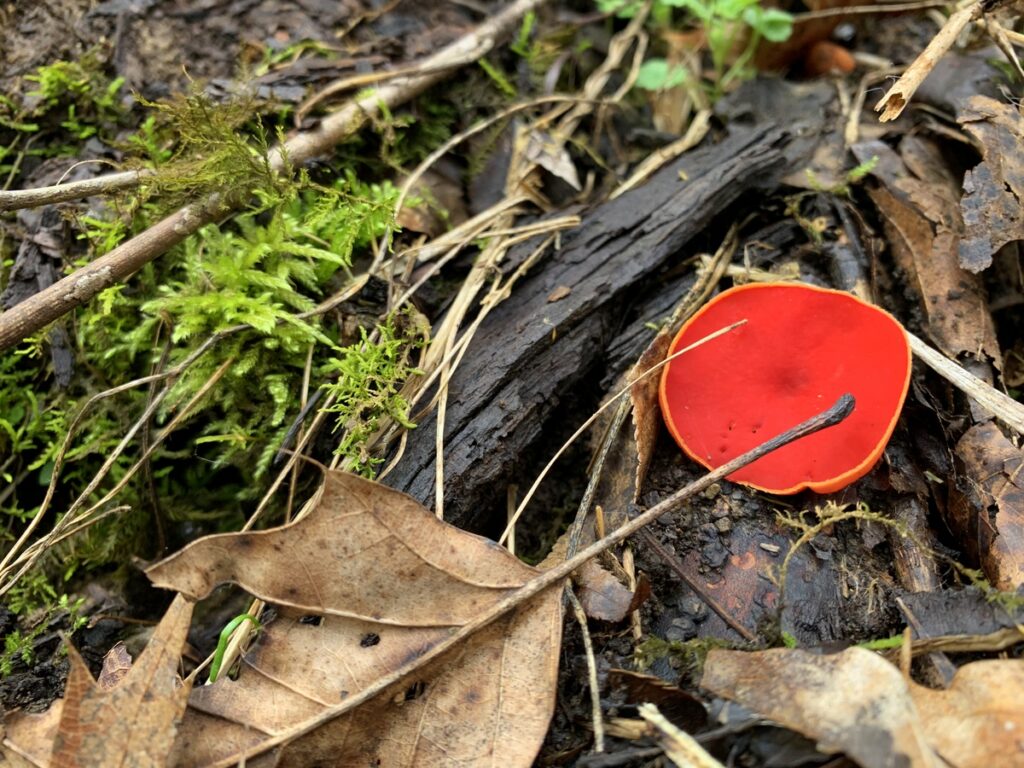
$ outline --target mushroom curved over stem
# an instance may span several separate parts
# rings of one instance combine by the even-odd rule
[[[823,494],[837,491],[868,473],[880,457],[896,425],[909,385],[912,357],[906,331],[890,314],[847,293],[791,283],[768,283],[735,287],[714,298],[681,327],[670,348],[669,355],[714,330],[744,319],[748,322],[716,340],[670,362],[663,370],[659,391],[661,408],[670,433],[689,456],[707,468],[717,468],[794,423],[810,417],[848,391],[857,400],[854,412],[840,425],[799,440],[733,473],[728,479],[774,494],[794,494],[807,488]]]

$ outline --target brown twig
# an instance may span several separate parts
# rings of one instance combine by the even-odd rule
[[[753,643],[757,639],[754,633],[740,623],[719,603],[687,573],[679,559],[660,543],[650,532],[643,530],[638,534],[645,544],[655,551],[672,571],[710,608],[731,628],[746,640]]]
[[[137,186],[147,178],[153,175],[153,171],[141,170],[134,170],[103,175],[92,179],[23,190],[0,190],[0,211],[16,210],[69,201],[97,195],[107,195]]]
[[[419,656],[378,679],[359,692],[348,697],[341,703],[327,707],[303,722],[256,745],[212,764],[226,768],[290,742],[359,707],[415,671],[434,661],[478,631],[540,593],[562,582],[587,561],[614,546],[715,483],[765,455],[803,437],[839,423],[853,412],[854,398],[847,393],[827,410],[725,464],[686,486],[573,557],[543,572],[471,621],[455,630],[444,640],[426,650]]]
[[[900,13],[917,10],[924,10],[944,7],[950,4],[944,0],[924,0],[920,2],[914,2],[826,8],[793,14],[793,24],[805,23],[814,20],[839,16],[864,15],[873,15],[891,13]]]
[[[188,205],[101,257],[0,315],[0,351],[7,349],[94,297],[104,289],[123,280],[204,226],[222,218],[244,202],[216,192],[203,200]],[[386,83],[372,92],[348,102],[339,110],[323,120],[316,129],[297,135],[272,151],[268,159],[272,169],[280,171],[325,153],[337,143],[351,136],[384,109],[392,109],[442,80],[451,69],[464,63],[470,51],[479,58],[494,48],[498,41],[514,29],[523,15],[541,5],[545,0],[516,0],[501,12],[422,62],[425,72]]]
[[[880,122],[895,120],[902,112],[920,85],[937,63],[953,44],[963,29],[983,11],[979,0],[951,15],[940,30],[898,80],[875,105],[874,110],[882,113],[879,117]]]

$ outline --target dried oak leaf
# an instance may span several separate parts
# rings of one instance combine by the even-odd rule
[[[991,265],[993,254],[1008,243],[1024,239],[1024,163],[1020,150],[1024,137],[1024,119],[1018,107],[979,95],[971,98],[958,118],[964,129],[975,137],[980,145],[983,161],[966,173],[963,183],[964,193],[960,203],[967,232],[959,247],[959,263],[967,270],[977,273]]]
[[[919,768],[955,765],[959,768],[984,768],[991,765],[1024,766],[1024,711],[1019,704],[1020,691],[1024,688],[1024,660],[984,661],[961,667],[947,691],[932,690],[906,680],[897,668],[879,656],[863,649],[851,648],[832,656],[791,649],[745,652],[712,650],[708,655],[701,685],[715,694],[737,702],[816,741],[820,750],[827,753],[843,752],[863,768],[880,768],[898,765]]]
[[[999,589],[1012,591],[1024,584],[1024,452],[1007,439],[993,422],[972,426],[956,444],[956,454],[962,463],[964,478],[950,489],[950,523],[956,534],[961,537],[968,549],[980,562],[987,578]]]
[[[508,766],[530,766],[544,738],[554,704],[561,627],[560,588],[549,589],[357,707],[346,704],[373,684],[393,675],[539,573],[490,541],[444,524],[408,496],[356,476],[331,471],[316,506],[300,521],[267,531],[206,537],[147,570],[154,583],[200,599],[221,583],[232,582],[278,607],[278,617],[266,624],[243,662],[237,681],[226,677],[193,691],[171,765],[236,764],[240,752],[263,753],[246,765],[313,765],[460,766],[493,765],[498,758]]]
[[[3,750],[5,758],[26,760],[24,764],[65,768],[92,766],[164,766],[184,710],[190,687],[178,678],[177,672],[192,613],[192,603],[178,595],[162,619],[145,650],[127,672],[123,672],[123,652],[116,648],[104,659],[104,671],[99,682],[94,681],[85,663],[73,647],[68,647],[70,669],[64,698],[55,702],[47,712],[37,715],[15,713],[7,718]]]

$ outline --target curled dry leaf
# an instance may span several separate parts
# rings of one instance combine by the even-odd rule
[[[220,583],[231,581],[278,607],[278,617],[265,625],[235,680],[225,677],[192,693],[173,763],[179,765],[234,764],[238,754],[272,738],[285,745],[249,764],[310,765],[325,761],[334,765],[439,766],[491,765],[499,749],[506,766],[530,766],[544,737],[553,707],[561,626],[560,589],[550,589],[358,707],[345,708],[344,702],[423,654],[538,573],[491,542],[445,524],[406,495],[350,474],[328,472],[321,498],[309,515],[292,524],[263,532],[214,536],[202,539],[147,571],[153,582],[200,599]],[[307,725],[328,710],[338,713],[314,729]]]
[[[733,700],[774,721],[817,741],[819,749],[826,753],[842,752],[865,768],[880,768],[897,765],[938,767],[939,763],[926,741],[905,681],[898,669],[880,657],[864,649],[852,648],[838,654],[823,656],[801,650],[779,649],[751,653],[712,650],[707,658],[701,686],[722,697]]]
[[[946,765],[953,765],[959,768],[989,768],[995,765],[1016,768],[1024,767],[1024,709],[1021,705],[1021,693],[1024,689],[1024,660],[989,660],[971,663],[959,669],[948,690],[933,690],[911,683],[911,691],[929,741]]]
[[[179,595],[171,605],[139,659],[125,674],[123,652],[108,654],[100,681],[94,681],[85,663],[73,647],[68,647],[70,669],[64,698],[55,702],[47,712],[40,715],[17,713],[7,718],[3,749],[4,757],[26,760],[32,765],[72,768],[78,766],[164,766],[175,738],[177,725],[182,717],[190,687],[179,680],[177,672],[192,613],[192,603]]]
[[[975,662],[960,669],[948,690],[936,691],[907,681],[898,669],[878,655],[857,647],[832,655],[817,655],[802,650],[778,649],[751,653],[713,650],[708,655],[701,685],[715,694],[737,702],[818,742],[818,748],[826,753],[843,752],[863,768],[903,765],[913,768],[955,765],[959,768],[984,768],[991,765],[1024,766],[1024,712],[1019,703],[1020,690],[1024,690],[1024,660]]]
[[[1024,452],[1007,439],[994,423],[989,422],[970,428],[957,443],[956,454],[962,462],[966,482],[957,483],[950,488],[950,522],[955,532],[981,564],[986,576],[996,588],[1013,591],[1024,584]]]
[[[966,228],[965,236],[959,247],[959,261],[964,268],[972,272],[979,272],[991,265],[993,254],[1008,243],[1024,239],[1024,162],[1019,151],[1024,138],[1024,120],[1018,107],[981,95],[970,98],[967,108],[957,117],[965,129],[977,139],[983,156],[982,162],[966,173],[963,183],[964,194],[960,203]]]
[[[525,141],[524,157],[528,162],[539,166],[577,191],[582,189],[576,168],[564,144],[548,134],[541,131],[534,130],[529,132]]]
[[[613,574],[604,568],[595,560],[590,560],[576,572],[574,580],[579,590],[578,596],[587,616],[603,621],[614,622],[622,621],[631,611],[636,609],[634,593],[620,582]]]
[[[657,437],[661,428],[662,420],[658,397],[660,377],[657,373],[640,379],[650,369],[664,361],[672,341],[672,334],[667,330],[662,330],[644,351],[629,375],[633,382],[630,393],[635,430],[634,435],[638,463],[636,473],[634,500],[643,484],[653,455]]]
[[[617,699],[621,697],[622,703],[628,706],[637,706],[644,703],[654,704],[664,716],[678,727],[688,732],[698,732],[707,725],[707,712],[700,700],[675,685],[655,676],[621,669],[613,669],[608,672],[608,685],[611,690],[611,695]]]

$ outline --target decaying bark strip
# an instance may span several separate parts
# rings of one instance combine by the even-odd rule
[[[548,255],[508,298],[486,318],[473,340],[469,352],[450,383],[445,431],[446,519],[455,524],[478,529],[493,508],[504,506],[505,483],[513,476],[522,457],[535,450],[549,420],[590,377],[602,378],[604,373],[593,370],[605,353],[606,340],[619,328],[624,310],[640,286],[736,199],[786,165],[782,150],[790,137],[777,127],[738,131],[720,144],[693,151],[659,172],[648,184],[592,210],[579,228],[563,238],[561,250]],[[429,505],[434,497],[434,416],[429,417],[410,433],[404,456],[384,482]]]

